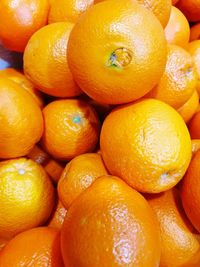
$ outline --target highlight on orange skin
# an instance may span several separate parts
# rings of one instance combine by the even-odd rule
[[[193,139],[191,140],[192,142],[192,155],[193,157],[200,148],[200,139]]]

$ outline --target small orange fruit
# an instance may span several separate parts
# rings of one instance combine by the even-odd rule
[[[43,131],[43,122],[42,113],[38,105],[30,93],[25,90],[17,84],[17,83],[6,78],[0,78],[0,126],[0,158],[5,159],[18,157],[23,156],[28,154],[33,147],[40,139],[42,135]]]
[[[200,148],[200,139],[193,139],[191,140],[192,142],[192,155],[194,156],[196,153]]]
[[[6,244],[7,244],[8,240],[4,238],[1,238],[0,236],[0,254],[1,252],[1,251]]]
[[[95,111],[92,107],[85,102],[80,100],[71,99],[69,100],[60,100],[54,101],[49,104],[45,107],[43,111],[45,126],[42,142],[45,148],[53,157],[64,160],[69,160],[78,155],[81,154],[92,151],[95,147],[98,141],[100,127],[100,123]]]
[[[174,5],[178,3],[177,2],[180,0],[172,0],[172,4]]]
[[[50,159],[50,156],[45,152],[37,145],[35,145],[32,150],[28,153],[27,157],[30,159],[31,159],[37,163],[44,166]]]
[[[57,0],[52,3],[50,9],[48,20],[49,23],[53,23],[57,22],[66,21],[74,23],[76,23],[76,22],[80,15],[84,12],[92,5],[93,5],[94,0],[67,0],[69,1],[63,0]]]
[[[104,164],[100,155],[96,153],[86,153],[88,154],[83,154],[76,157],[71,160],[66,166],[59,181],[58,186],[58,190],[59,198],[66,208],[68,209],[72,203],[80,194],[82,192],[87,188],[100,176],[108,174],[105,168]]]
[[[0,3],[0,37],[1,41],[5,47],[9,49],[14,51],[23,52],[28,41],[32,34],[42,27],[47,23],[48,14],[49,10],[49,0],[20,0],[16,1],[10,0],[1,0]]]
[[[182,12],[177,8],[173,6],[172,6],[170,18],[168,23],[164,31],[165,31],[165,35],[168,43],[171,44],[178,45],[184,48],[186,48],[189,41],[190,35],[190,29],[189,24],[186,18]]]
[[[0,70],[0,78],[7,78],[15,82],[21,86],[23,88],[29,92],[34,98],[38,104],[41,109],[44,105],[44,102],[41,94],[38,90],[34,88],[33,84],[24,76],[26,75],[24,75],[18,71],[12,68],[8,68],[6,69]]]
[[[18,235],[11,240],[2,251],[0,255],[0,267],[15,267],[24,266],[29,267],[27,266],[42,267],[64,267],[61,253],[60,244],[60,233],[58,230],[48,227],[39,227],[24,232]]]
[[[28,79],[30,79],[35,86],[37,88],[43,92],[50,95],[60,97],[70,97],[78,95],[81,93],[80,89],[78,88],[73,79],[67,63],[66,52],[69,35],[74,24],[67,22],[59,22],[46,26],[42,28],[33,35],[30,39],[26,47],[24,54],[24,72]]]
[[[190,136],[187,128],[182,118],[173,108],[161,101],[153,99],[145,99],[134,103],[121,106],[115,109],[108,115],[103,124],[100,139],[100,146],[103,159],[106,166],[111,174],[119,176],[135,189],[141,192],[158,193],[171,188],[177,184],[182,178],[186,171],[190,161],[192,152]]]
[[[199,190],[200,192],[200,163],[199,165],[200,159],[200,151],[197,151],[194,156],[192,160],[185,176],[182,183],[181,192],[181,196],[184,209],[188,217],[192,223],[195,228],[200,232],[200,209],[199,205],[200,197]]]
[[[187,124],[189,121],[194,115],[197,111],[199,104],[199,96],[196,90],[195,90],[191,97],[186,101],[184,105],[183,105],[177,110],[178,112]]]
[[[170,105],[176,109],[180,107],[191,97],[195,90],[197,85],[197,75],[196,70],[194,66],[193,60],[190,54],[182,48],[178,46],[172,45],[168,45],[168,52],[167,61],[164,74],[156,87],[152,90],[150,92],[147,96],[161,100],[166,103]]]
[[[177,6],[185,15],[189,21],[199,21],[200,19],[200,1],[198,0],[179,0]]]
[[[189,126],[189,131],[192,139],[200,139],[200,111],[196,112],[198,113],[195,113],[191,120],[190,119]]]
[[[143,96],[151,90],[156,85],[163,74],[166,62],[166,42],[163,29],[160,23],[152,13],[134,1],[130,0],[111,0],[99,3],[91,7],[83,14],[75,25],[70,35],[68,46],[68,59],[69,65],[75,80],[82,90],[92,98],[100,103],[115,104],[130,102]]]
[[[193,233],[195,232],[192,226],[185,215],[184,211],[181,204],[181,200],[177,189],[172,189],[174,190],[167,191],[161,194],[152,196],[148,198],[149,203],[156,215],[160,226],[161,236],[161,256],[160,267],[196,267],[200,266],[200,250],[199,235],[197,236]]]
[[[192,42],[192,41],[200,39],[200,23],[196,23],[198,24],[193,25],[190,30],[190,42]]]
[[[59,199],[55,210],[52,216],[48,225],[50,227],[58,229],[61,229],[64,222],[65,217],[67,213],[67,212],[66,208],[65,208],[60,200]]]
[[[49,217],[53,208],[54,202],[54,189],[49,178],[41,166],[31,160],[28,160],[24,158],[14,159],[15,160],[2,161],[0,164],[0,190],[1,194],[0,203],[0,237],[9,238],[23,231],[44,224]]]
[[[113,267],[141,267],[146,266],[151,267],[155,267],[159,266],[160,256],[160,237],[157,223],[150,207],[144,197],[125,183],[119,178],[111,176],[103,176],[98,179],[72,203],[69,209],[61,231],[61,248],[65,266],[98,267],[106,266]]]
[[[64,169],[64,166],[59,162],[53,159],[50,159],[48,163],[44,166],[44,168],[46,172],[55,183],[57,183],[59,180]]]

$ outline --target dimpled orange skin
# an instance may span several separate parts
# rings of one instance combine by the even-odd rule
[[[141,267],[145,266],[152,267],[158,267],[160,258],[160,237],[156,220],[153,213],[144,197],[136,191],[131,188],[119,178],[111,176],[103,176],[98,179],[76,199],[70,207],[61,232],[61,248],[65,266],[75,267],[79,266],[84,267]]]
[[[190,28],[190,42],[192,42],[192,41],[200,39],[200,23],[198,23],[194,25]]]
[[[195,90],[197,85],[197,74],[196,70],[194,66],[193,60],[190,54],[182,48],[178,46],[172,45],[168,45],[168,53],[166,66],[165,71],[158,84],[147,96],[158,99],[170,105],[176,109],[180,107],[191,97]]]
[[[199,206],[200,196],[199,192],[200,186],[200,163],[199,165],[200,159],[200,151],[197,151],[194,156],[189,167],[187,172],[183,180],[183,182],[181,188],[181,196],[184,209],[188,217],[195,228],[200,232],[200,210]]]
[[[95,147],[98,141],[99,134],[100,128],[100,123],[98,118],[93,108],[85,102],[80,100],[71,99],[67,100],[62,100],[54,101],[49,104],[45,107],[43,111],[45,126],[44,133],[42,139],[42,143],[45,148],[53,157],[64,160],[69,160],[78,155],[81,154],[92,151]]]
[[[192,118],[190,121],[188,127],[189,125],[189,131],[192,139],[200,139],[200,111],[198,111]]]
[[[64,222],[65,217],[67,213],[67,211],[65,207],[63,205],[59,199],[55,210],[53,214],[52,213],[52,218],[50,220],[48,224],[49,227],[55,228],[60,230],[61,229]]]
[[[75,25],[70,36],[68,46],[68,59],[69,65],[75,80],[83,91],[96,101],[109,104],[118,104],[132,101],[141,97],[153,88],[159,80],[163,73],[166,61],[166,42],[161,24],[152,13],[134,1],[128,0],[111,0],[96,4],[89,9],[83,14]]]
[[[67,209],[68,209],[74,200],[100,176],[108,174],[100,155],[96,153],[87,153],[78,156],[72,159],[66,166],[62,174],[58,184],[58,190],[59,198]]]
[[[47,267],[64,267],[60,247],[60,233],[58,230],[48,227],[38,227],[24,232],[18,235],[11,240],[2,251],[0,255],[0,266],[5,267],[9,267],[13,266],[18,267],[22,266]]]
[[[38,105],[32,96],[27,91],[22,88],[16,83],[8,79],[0,78],[0,126],[0,158],[5,159],[18,157],[23,156],[28,154],[33,147],[40,139],[42,135],[43,131],[43,120],[42,113]]]
[[[188,52],[192,55],[196,69],[198,75],[198,79],[197,90],[199,94],[200,97],[200,40],[196,40],[191,42],[190,42],[187,48]]]
[[[23,52],[28,41],[32,34],[42,27],[47,24],[48,15],[49,9],[49,4],[48,0],[20,0],[16,1],[8,0],[0,0],[0,16],[1,20],[0,25],[0,38],[4,46],[9,49],[14,51]]]
[[[178,183],[185,173],[189,164],[191,157],[191,142],[188,130],[182,118],[173,108],[161,101],[153,99],[148,99],[125,105],[117,108],[110,113],[105,120],[102,126],[100,138],[100,148],[104,162],[109,172],[113,175],[119,176],[131,186],[140,192],[157,193],[170,189]]]
[[[168,43],[180,46],[184,48],[187,48],[190,36],[190,29],[189,24],[186,18],[182,12],[177,8],[173,6],[172,5],[171,12],[171,13],[169,21],[164,31]]]
[[[17,83],[18,84],[30,93],[34,98],[38,104],[41,109],[44,105],[44,102],[41,94],[38,90],[34,88],[33,84],[25,77],[25,75],[16,70],[12,68],[8,68],[6,69],[0,70],[0,77],[5,78],[7,78]]]
[[[6,238],[10,238],[23,231],[45,223],[49,217],[53,208],[54,202],[54,188],[49,178],[41,166],[32,161],[25,158],[20,158],[18,159],[3,161],[0,164],[0,194],[1,192],[0,204],[1,208],[0,213],[0,236]]]
[[[200,19],[200,1],[198,0],[179,0],[177,6],[185,15],[189,21],[199,21]]]
[[[197,235],[194,234],[195,232],[191,224],[187,218],[182,207],[180,197],[177,189],[173,189],[160,194],[149,197],[148,201],[151,207],[155,213],[160,226],[161,236],[161,256],[160,267],[196,267],[200,266],[200,253],[199,234]]]
[[[191,140],[192,142],[192,155],[194,156],[196,153],[200,148],[200,139],[193,139]]]
[[[80,15],[84,12],[92,5],[93,5],[94,0],[67,0],[69,1],[63,0],[57,0],[52,3],[50,9],[48,20],[49,23],[53,23],[62,21],[66,21],[74,23],[76,23]]]
[[[177,110],[178,112],[184,120],[187,124],[191,118],[192,120],[192,118],[197,111],[199,104],[199,96],[196,90],[195,90],[191,97],[187,100],[183,106],[182,106]]]
[[[71,73],[69,69],[66,56],[66,52],[68,40],[73,24],[68,22],[59,22],[49,25],[45,26],[35,33],[30,39],[26,47],[24,54],[24,70],[25,74],[30,81],[34,84],[36,88],[49,95],[60,97],[72,97],[81,94],[80,90],[77,86],[74,81]]]

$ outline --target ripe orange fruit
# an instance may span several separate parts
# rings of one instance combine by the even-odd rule
[[[180,0],[172,0],[172,4],[174,5],[178,3],[177,2]]]
[[[188,220],[185,215],[181,203],[180,197],[177,189],[173,189],[165,192],[161,194],[149,197],[149,203],[156,215],[160,226],[161,236],[161,254],[160,267],[196,267],[200,266],[200,244],[198,240],[199,234],[197,238],[194,232],[193,228]]]
[[[0,255],[0,266],[5,267],[31,266],[38,267],[64,267],[61,254],[60,245],[60,232],[55,229],[47,227],[39,227],[24,232],[18,235],[11,240],[2,251]]]
[[[112,0],[96,4],[90,8],[83,14],[75,25],[70,35],[68,46],[68,59],[69,65],[75,80],[83,91],[95,100],[101,103],[114,104],[126,103],[142,97],[156,85],[163,73],[166,61],[166,42],[162,27],[158,21],[152,13],[134,1],[128,0]]]
[[[64,222],[65,217],[67,213],[67,211],[65,207],[63,205],[60,200],[59,200],[57,204],[56,208],[52,216],[48,225],[50,227],[58,229],[61,229]]]
[[[15,160],[2,161],[0,164],[0,190],[1,194],[0,203],[0,236],[2,237],[9,238],[23,231],[43,224],[49,217],[53,208],[54,202],[54,189],[50,180],[41,166],[31,160],[28,160],[24,158],[14,159]]]
[[[64,0],[57,0],[52,3],[50,9],[48,20],[49,23],[53,23],[57,22],[66,21],[74,23],[76,23],[76,22],[80,15],[84,12],[92,5],[93,5],[94,0],[72,0],[68,1]]]
[[[18,71],[12,68],[8,68],[6,69],[0,70],[0,78],[7,78],[15,82],[21,86],[23,88],[29,92],[34,98],[38,104],[41,109],[44,105],[44,102],[41,94],[38,90],[34,88],[33,84],[24,76],[26,75],[24,75]]]
[[[190,28],[190,42],[192,42],[192,41],[200,39],[200,23],[198,23],[194,25]]]
[[[189,131],[192,139],[200,139],[200,111],[196,113],[195,114],[192,118],[189,123]]]
[[[200,209],[199,205],[200,197],[199,193],[200,187],[200,163],[199,165],[200,159],[200,151],[197,151],[194,156],[192,160],[185,176],[182,183],[181,192],[181,196],[184,209],[188,217],[192,223],[195,228],[200,232]]]
[[[72,99],[67,100],[60,100],[54,101],[49,104],[45,107],[43,111],[45,126],[44,132],[42,140],[43,144],[45,148],[53,157],[64,160],[69,160],[78,155],[81,154],[92,151],[95,147],[98,141],[100,127],[100,123],[96,114],[93,108],[85,102],[80,100]]]
[[[200,19],[200,1],[198,0],[179,0],[177,6],[185,15],[189,21],[199,21]]]
[[[199,104],[199,96],[196,90],[195,90],[191,97],[186,101],[184,105],[183,105],[177,110],[178,112],[187,124],[188,121],[189,123],[189,121],[194,115],[197,111]]]
[[[30,159],[31,159],[37,163],[43,166],[50,160],[50,156],[45,152],[37,145],[35,145],[32,150],[28,153],[27,157]]]
[[[141,192],[158,193],[171,188],[178,183],[185,173],[189,164],[191,157],[191,142],[188,130],[182,118],[173,108],[161,101],[153,99],[147,99],[138,102],[121,106],[115,109],[108,115],[103,124],[100,137],[100,146],[103,159],[108,171],[113,175],[119,176],[135,189]]]
[[[190,42],[188,46],[188,52],[192,55],[196,69],[197,70],[198,78],[197,90],[200,96],[200,40],[195,40],[197,41]]]
[[[60,22],[45,26],[35,33],[30,39],[26,47],[24,54],[24,72],[28,79],[30,79],[35,86],[37,88],[43,92],[50,95],[60,97],[70,97],[78,95],[81,93],[80,89],[78,88],[73,79],[67,63],[66,52],[69,35],[73,26],[74,25],[68,22]]]
[[[7,244],[8,240],[4,238],[1,238],[0,236],[0,253],[1,255],[1,251],[6,244]]]
[[[170,105],[176,109],[179,108],[191,97],[195,90],[197,85],[197,75],[196,70],[194,66],[193,60],[190,54],[182,48],[178,46],[172,45],[168,45],[168,52],[167,61],[164,74],[158,84],[147,96],[158,99]]]
[[[43,131],[43,122],[42,113],[38,105],[32,96],[25,90],[16,83],[8,79],[0,77],[0,126],[0,158],[5,159],[18,157],[26,155],[40,139]]]
[[[8,0],[0,0],[0,16],[1,20],[0,27],[0,37],[1,41],[5,47],[9,49],[14,51],[23,52],[28,41],[32,34],[42,27],[47,23],[47,18],[49,10],[49,0],[20,0],[16,1]]]
[[[105,168],[104,164],[100,155],[96,153],[86,153],[88,154],[83,154],[76,157],[71,160],[66,166],[59,181],[58,186],[58,190],[59,198],[66,208],[68,209],[74,200],[100,176],[108,174]]]
[[[157,223],[152,211],[143,196],[116,177],[110,176],[103,176],[98,179],[72,203],[68,211],[68,215],[65,219],[63,227],[61,231],[61,248],[65,266],[98,267],[106,266],[113,267],[131,267],[135,266],[140,267],[144,266],[153,267],[159,266],[160,254],[160,238]]]
[[[186,48],[188,44],[190,36],[190,29],[189,24],[186,18],[182,12],[177,8],[173,6],[172,5],[171,12],[171,13],[169,21],[164,31],[168,43],[171,44],[178,45],[184,48]]]
[[[192,155],[194,156],[196,153],[200,148],[200,139],[193,139],[191,140],[192,142]]]

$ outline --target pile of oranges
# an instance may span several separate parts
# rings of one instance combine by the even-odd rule
[[[0,0],[0,43],[8,50],[23,54],[23,69],[6,68],[0,71],[0,267],[186,267],[200,267],[200,53],[200,0],[79,0]]]

